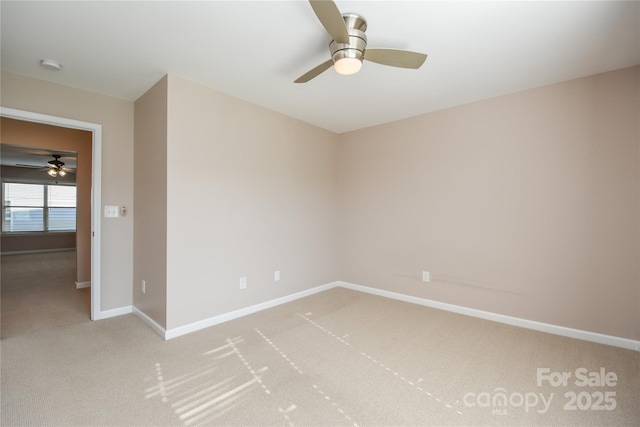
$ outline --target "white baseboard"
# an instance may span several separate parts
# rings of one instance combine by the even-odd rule
[[[83,282],[75,282],[76,288],[76,289],[89,288],[91,287],[91,281],[85,281]]]
[[[352,290],[433,308],[510,325],[538,331],[627,349],[640,352],[640,341],[576,329],[519,318],[441,302],[341,281],[337,281],[303,291],[230,312],[226,313],[168,330],[164,328],[136,307],[129,306],[100,312],[99,316],[96,320],[132,313],[146,323],[157,333],[166,340],[174,338],[241,317],[267,309],[337,287],[341,287]]]
[[[174,338],[193,332],[228,321],[251,314],[283,304],[321,292],[331,289],[337,286],[339,282],[334,282],[296,293],[237,310],[192,323],[165,331],[164,338],[167,340]]]
[[[357,291],[438,309],[479,318],[538,331],[607,345],[624,348],[631,350],[640,351],[640,341],[581,330],[564,327],[530,320],[508,316],[441,302],[407,295],[379,289],[354,284],[346,282],[337,282],[338,286]]]
[[[94,320],[101,320],[119,316],[132,313],[132,306],[125,306],[117,308],[108,310],[100,311],[98,315]]]
[[[134,306],[132,311],[134,315],[140,319],[153,329],[157,334],[166,339],[166,330],[154,320],[146,314]]]

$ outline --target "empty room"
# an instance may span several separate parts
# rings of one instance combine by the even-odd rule
[[[241,426],[640,425],[640,369],[640,1],[504,2],[482,1],[260,1],[30,2],[0,1],[0,157],[2,181],[0,423],[4,426]]]

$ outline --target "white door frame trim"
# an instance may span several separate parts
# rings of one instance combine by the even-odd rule
[[[101,318],[101,306],[100,302],[101,288],[100,280],[101,276],[101,177],[102,131],[102,125],[88,122],[14,109],[0,106],[0,116],[20,120],[52,125],[56,126],[90,131],[92,135],[92,176],[91,199],[91,228],[92,232],[91,255],[91,320],[97,320]]]

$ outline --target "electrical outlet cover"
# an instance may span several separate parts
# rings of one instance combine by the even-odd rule
[[[425,282],[430,282],[430,273],[427,271],[423,271],[422,274],[422,280]]]

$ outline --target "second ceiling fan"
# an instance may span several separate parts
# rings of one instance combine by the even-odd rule
[[[418,69],[427,58],[426,54],[404,50],[384,48],[375,48],[367,49],[367,38],[365,34],[367,23],[363,17],[350,13],[342,14],[332,0],[309,0],[312,8],[323,26],[333,39],[329,45],[331,58],[307,72],[294,81],[294,83],[304,83],[316,77],[333,66],[339,74],[348,75],[357,73],[361,67],[364,59],[381,64],[403,68]]]
[[[58,154],[51,154],[55,159],[48,161],[49,166],[47,172],[50,176],[55,177],[59,176],[64,177],[68,172],[72,172],[68,168],[64,167],[65,163],[60,160],[62,156]]]

